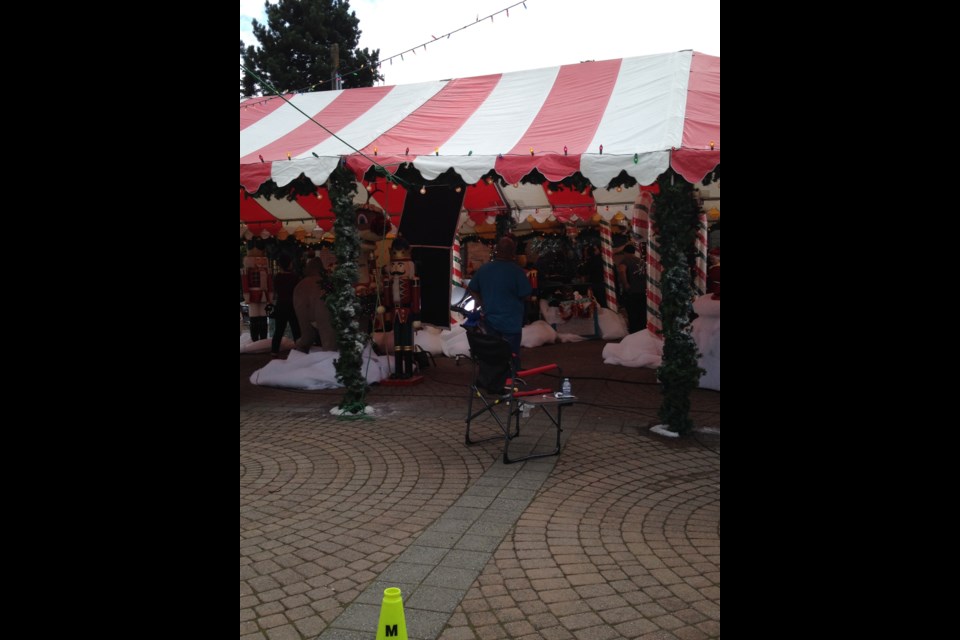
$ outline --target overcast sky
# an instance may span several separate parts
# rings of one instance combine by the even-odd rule
[[[603,60],[690,49],[715,56],[720,56],[720,0],[530,0],[509,9],[509,17],[500,11],[514,4],[517,0],[352,0],[349,5],[359,20],[360,48],[379,49],[386,85],[405,84],[555,66],[590,60]],[[240,38],[248,45],[255,43],[251,29],[251,18],[264,23],[263,0],[240,0]],[[386,58],[405,52],[390,63]],[[492,20],[484,17],[499,12]],[[416,53],[405,51],[418,46]]]

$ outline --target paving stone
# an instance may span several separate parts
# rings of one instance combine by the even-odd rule
[[[346,424],[326,412],[340,400],[342,389],[297,393],[250,385],[248,376],[270,356],[241,355],[241,636],[265,640],[370,640],[387,585],[402,588],[411,640],[498,638],[601,640],[620,638],[700,640],[720,636],[719,458],[691,439],[665,443],[637,425],[637,416],[653,425],[660,399],[654,371],[601,364],[602,340],[525,349],[524,362],[532,367],[563,354],[564,367],[578,372],[578,396],[597,405],[623,385],[601,379],[627,379],[632,403],[649,408],[632,415],[580,403],[564,412],[563,450],[559,456],[503,466],[501,442],[463,446],[464,393],[450,394],[451,384],[465,385],[470,369],[440,358],[421,386],[398,389],[373,386],[369,394],[379,413],[373,419]],[[693,416],[707,416],[719,426],[719,393],[697,389],[691,395]],[[551,428],[538,417],[515,444],[551,443]],[[368,631],[346,627],[362,604],[372,622]],[[440,612],[410,607],[418,594],[428,606],[450,608]],[[430,595],[456,593],[445,600]],[[561,618],[578,628],[564,628]]]

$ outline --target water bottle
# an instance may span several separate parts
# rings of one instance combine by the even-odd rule
[[[562,395],[565,397],[572,397],[572,387],[571,382],[569,378],[564,378],[562,385]]]

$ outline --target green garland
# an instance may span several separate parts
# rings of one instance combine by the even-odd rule
[[[662,317],[664,345],[662,363],[658,370],[658,376],[662,384],[663,400],[658,414],[662,424],[670,430],[683,435],[692,429],[693,425],[689,415],[690,405],[690,393],[697,387],[704,370],[697,365],[698,351],[691,334],[692,299],[694,295],[690,266],[698,225],[699,208],[693,196],[693,186],[669,170],[658,179],[660,194],[655,196],[651,220],[657,234],[662,267],[660,312]]]
[[[354,284],[359,278],[358,263],[360,240],[356,224],[356,216],[353,196],[356,191],[356,185],[353,174],[341,163],[330,175],[327,185],[331,200],[331,207],[336,216],[334,227],[335,243],[333,248],[338,262],[333,272],[334,291],[328,299],[338,337],[339,357],[334,362],[337,380],[346,387],[346,392],[338,407],[344,414],[364,415],[366,380],[362,373],[362,353],[366,338],[359,326],[360,302],[355,294]]]

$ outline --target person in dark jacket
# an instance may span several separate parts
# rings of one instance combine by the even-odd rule
[[[619,282],[624,293],[624,305],[627,311],[628,319],[628,332],[633,333],[646,329],[646,270],[644,260],[636,256],[636,247],[632,244],[626,244],[623,250],[624,256],[617,268]]]
[[[293,302],[293,292],[300,279],[298,275],[291,270],[292,261],[289,255],[283,254],[278,258],[278,263],[281,270],[274,278],[274,284],[275,308],[273,316],[275,328],[272,340],[271,351],[273,357],[278,357],[282,338],[289,322],[294,341],[299,340],[301,333]]]

